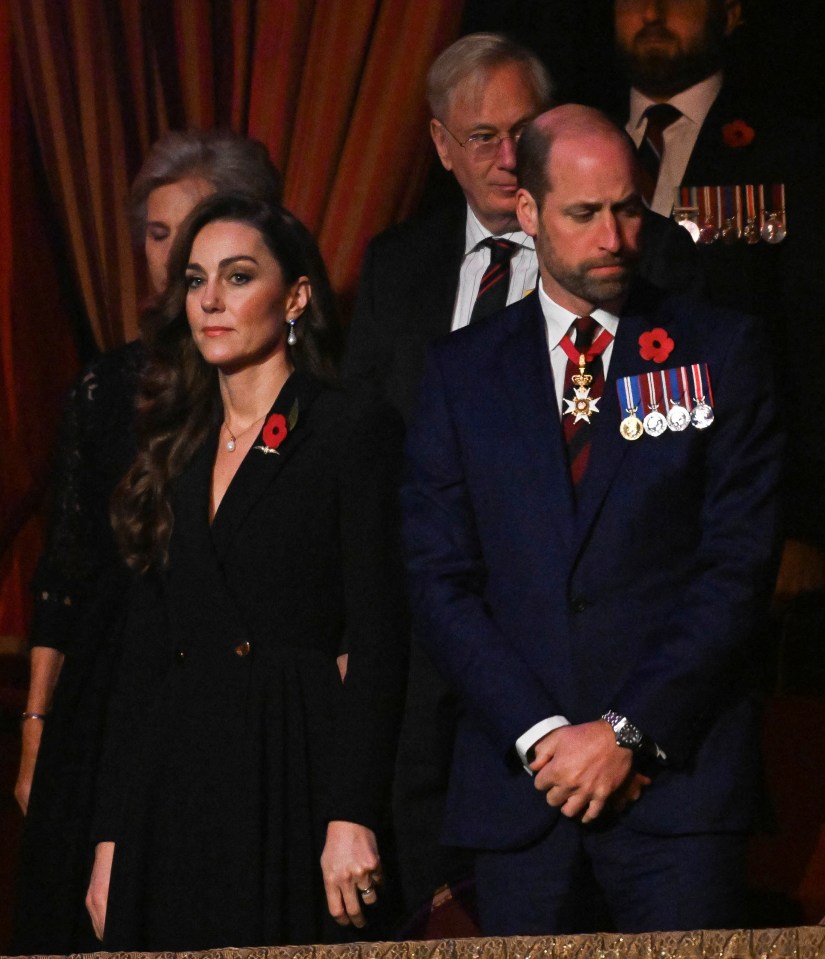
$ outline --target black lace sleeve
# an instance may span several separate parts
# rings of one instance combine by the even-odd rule
[[[48,646],[66,653],[77,634],[78,626],[101,590],[112,586],[113,571],[122,572],[108,518],[109,502],[113,489],[135,456],[134,401],[145,350],[137,342],[98,357],[83,371],[69,395],[62,420],[55,457],[54,501],[44,549],[33,578],[34,610],[29,646]]]

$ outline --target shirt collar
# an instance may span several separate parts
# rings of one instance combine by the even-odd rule
[[[499,236],[529,250],[535,250],[534,239],[522,231],[518,230],[502,234],[493,234],[482,225],[468,203],[465,233],[465,255],[475,250],[481,241],[491,236]]]
[[[538,285],[539,299],[547,329],[548,346],[551,351],[557,348],[579,314],[575,314],[564,308],[551,299],[546,293],[540,281]],[[619,317],[603,309],[596,309],[589,314],[602,328],[606,329],[615,337],[619,323]]]
[[[721,89],[723,81],[723,72],[719,71],[672,97],[667,102],[676,108],[696,126],[701,126]],[[632,133],[639,130],[643,122],[644,111],[656,102],[635,88],[630,90],[630,111],[627,129]]]

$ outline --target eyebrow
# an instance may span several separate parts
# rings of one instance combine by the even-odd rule
[[[604,208],[607,205],[599,201],[576,201],[563,208],[564,212],[572,212],[576,210],[581,210],[591,212],[596,212]],[[634,192],[608,205],[611,210],[621,210],[629,206],[633,206],[641,202],[640,195]]]
[[[498,131],[500,128],[490,122],[484,121],[478,121],[469,128],[474,132],[480,132],[485,130]],[[511,130],[529,124],[536,114],[529,113],[514,121],[509,129]]]
[[[258,266],[258,262],[253,256],[242,254],[225,258],[220,261],[218,265],[219,269],[223,269],[240,261],[248,261]],[[185,269],[192,270],[199,270],[202,272],[206,272],[204,268],[198,263],[190,262]]]

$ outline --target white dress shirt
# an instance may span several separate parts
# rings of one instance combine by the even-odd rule
[[[549,297],[539,282],[539,300],[545,320],[547,340],[558,411],[561,417],[563,395],[566,389],[565,376],[568,358],[560,343],[565,336],[574,333],[573,324],[578,315],[560,306]],[[542,719],[519,737],[515,744],[517,753],[523,765],[529,772],[530,751],[541,738],[559,727],[570,724],[566,717],[557,715]],[[606,329],[615,337],[620,319],[606,310],[598,309],[589,313],[602,329]],[[612,339],[602,354],[602,364],[606,378],[613,347]],[[600,335],[598,330],[593,337]]]
[[[477,248],[481,241],[491,236],[498,236],[519,245],[520,249],[514,254],[510,262],[510,281],[507,300],[508,305],[522,298],[534,289],[537,283],[537,260],[533,238],[519,230],[503,234],[493,234],[483,226],[468,205],[465,235],[465,252],[461,267],[458,288],[451,326],[451,332],[468,325],[477,296],[482,276],[489,264],[491,252],[487,246]]]
[[[663,158],[660,168],[656,188],[650,207],[656,212],[669,217],[673,210],[675,190],[682,184],[690,157],[706,117],[722,86],[723,76],[718,72],[676,95],[667,101],[683,114],[663,131]],[[645,110],[656,102],[634,88],[630,91],[630,111],[626,130],[638,148],[644,137],[647,121],[644,115]]]

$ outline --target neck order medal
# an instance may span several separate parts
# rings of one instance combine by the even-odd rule
[[[570,414],[575,416],[574,422],[584,421],[589,423],[592,416],[599,411],[597,405],[601,397],[590,397],[590,385],[593,379],[592,375],[585,373],[587,362],[585,354],[580,353],[578,358],[579,372],[570,377],[575,388],[573,399],[563,398],[568,407],[564,411],[564,415]]]

